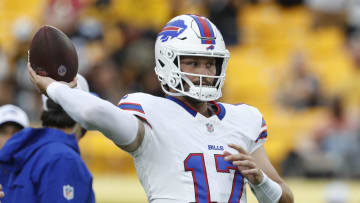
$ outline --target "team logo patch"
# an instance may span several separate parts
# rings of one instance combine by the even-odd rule
[[[206,124],[207,131],[211,133],[214,132],[214,128],[213,124],[209,123]]]
[[[161,42],[165,42],[178,36],[187,29],[187,25],[185,25],[184,20],[176,20],[171,22],[170,22],[162,29],[158,35],[159,38],[161,35]]]
[[[63,194],[65,199],[70,200],[74,199],[74,188],[72,186],[68,185],[64,185],[63,188]]]

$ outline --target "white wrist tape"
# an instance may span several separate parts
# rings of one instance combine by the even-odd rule
[[[262,172],[264,177],[263,181],[259,184],[258,185],[254,185],[250,183],[252,189],[255,194],[256,197],[260,203],[277,203],[279,200],[282,194],[282,190],[280,185],[271,179],[263,172]]]

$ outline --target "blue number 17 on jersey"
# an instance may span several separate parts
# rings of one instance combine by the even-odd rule
[[[204,155],[201,153],[190,153],[184,161],[185,171],[191,171],[194,183],[194,186],[196,203],[214,203],[210,198],[210,192],[208,182],[206,169],[204,159]],[[230,203],[239,203],[243,192],[244,178],[238,170],[236,166],[235,166],[230,162],[224,160],[224,155],[215,154],[214,156],[216,165],[217,172],[224,173],[230,173],[230,170],[235,170],[231,194],[228,201]]]

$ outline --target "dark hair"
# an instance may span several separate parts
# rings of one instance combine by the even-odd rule
[[[22,130],[24,127],[21,125],[17,123],[12,121],[7,121],[9,122],[5,122],[1,124],[0,125],[0,131],[1,131],[7,127],[8,126],[12,126],[13,128],[16,132]]]
[[[42,125],[45,127],[67,128],[71,128],[75,126],[76,122],[64,111],[62,107],[49,98],[48,98],[46,103],[47,107],[47,110],[44,110],[41,116]]]

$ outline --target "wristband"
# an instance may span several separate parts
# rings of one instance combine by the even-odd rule
[[[254,185],[250,183],[251,188],[252,188],[254,193],[256,197],[260,203],[277,203],[279,200],[282,194],[282,190],[280,185],[271,179],[262,171],[261,171],[263,175],[263,180],[260,184],[256,185]]]

